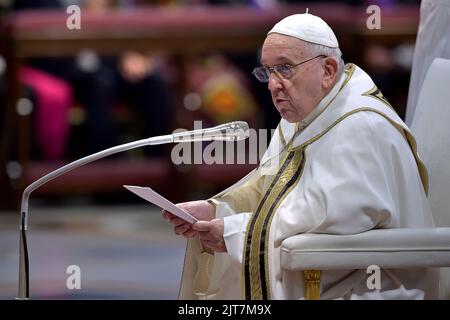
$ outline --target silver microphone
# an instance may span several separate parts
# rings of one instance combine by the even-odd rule
[[[248,138],[248,123],[241,121],[236,121],[210,128],[196,130],[171,134],[143,139],[113,147],[93,154],[69,163],[62,167],[49,173],[35,181],[26,188],[22,195],[20,218],[19,280],[18,299],[29,299],[29,276],[28,251],[26,241],[26,234],[28,218],[29,197],[34,190],[59,176],[64,174],[81,166],[95,161],[110,155],[148,145],[155,145],[178,142],[213,141],[211,140],[230,141],[239,141]]]
[[[173,134],[173,142],[185,142],[208,141],[216,140],[223,141],[238,141],[245,140],[249,135],[249,127],[247,123],[243,121],[235,121],[229,123],[223,124],[215,127],[184,132],[177,133]]]

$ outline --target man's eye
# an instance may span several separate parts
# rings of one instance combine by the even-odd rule
[[[290,71],[290,67],[291,69],[290,65],[280,65],[279,68],[279,72],[283,74],[288,74]]]

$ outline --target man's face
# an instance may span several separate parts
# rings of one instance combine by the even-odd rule
[[[271,93],[273,103],[282,117],[289,122],[294,123],[303,120],[317,105],[325,95],[322,85],[322,77],[323,73],[322,64],[322,59],[319,57],[310,61],[293,68],[292,69],[292,77],[289,79],[285,79],[275,72],[271,73],[268,84],[268,88]],[[292,37],[273,33],[268,35],[263,45],[262,51],[261,62],[263,66],[270,67],[281,64],[287,64],[294,65],[298,63],[314,57],[302,41]]]

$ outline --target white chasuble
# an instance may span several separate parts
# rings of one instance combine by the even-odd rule
[[[305,299],[303,271],[282,270],[280,255],[281,244],[286,238],[303,233],[354,234],[378,228],[433,227],[433,221],[426,197],[427,182],[426,171],[416,153],[415,141],[409,130],[389,105],[368,75],[354,64],[348,64],[344,74],[334,87],[305,120],[294,125],[282,119],[259,166],[240,181],[211,199],[216,207],[216,218],[224,218],[224,238],[228,252],[211,254],[202,252],[199,240],[195,238],[188,241],[186,256],[179,299]],[[412,299],[435,298],[437,280],[433,269],[380,270],[380,288],[369,288],[367,282],[369,275],[364,270],[321,271],[321,299]]]

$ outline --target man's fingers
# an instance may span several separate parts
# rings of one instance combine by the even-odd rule
[[[187,224],[186,225],[179,227],[175,228],[175,233],[179,235],[181,235],[186,238],[191,238],[195,237],[198,233],[198,232],[192,229],[191,225]]]
[[[174,228],[175,234],[182,235],[187,238],[198,236],[205,239],[213,239],[217,237],[215,234],[217,230],[215,224],[210,222],[214,212],[212,205],[207,202],[202,200],[203,201],[196,201],[176,204],[176,206],[189,212],[200,220],[202,220],[193,225],[188,223],[184,220],[165,210],[162,210],[162,214],[165,219],[170,221]]]
[[[172,218],[171,217],[170,221],[175,227],[182,226],[180,225],[189,224],[186,221],[180,218],[176,217]]]
[[[168,220],[176,227],[177,227],[186,223],[186,221],[169,212],[164,210],[162,213],[163,217]]]
[[[187,238],[192,238],[196,236],[198,234],[197,231],[191,229],[183,233],[183,236]]]
[[[162,213],[164,219],[170,220],[172,218],[176,217],[175,215],[165,210],[163,210]]]
[[[183,234],[190,229],[191,229],[191,226],[188,224],[182,224],[184,225],[176,226],[174,229],[176,234],[180,235]]]

